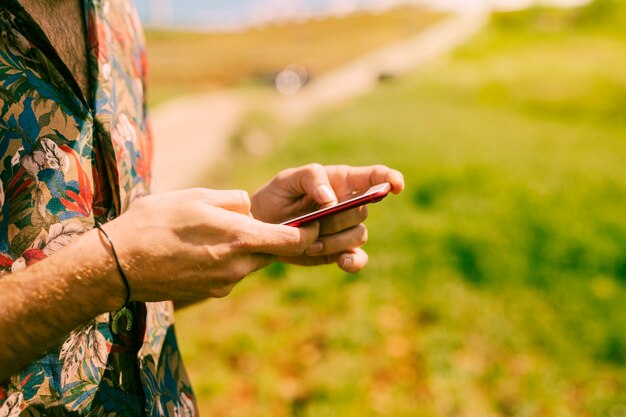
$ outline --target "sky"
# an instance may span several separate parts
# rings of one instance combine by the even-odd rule
[[[299,18],[324,15],[339,15],[359,10],[383,10],[402,3],[423,4],[446,10],[467,10],[488,8],[503,9],[517,9],[540,3],[548,3],[563,6],[576,6],[587,2],[589,0],[135,0],[142,18],[146,24],[154,26],[173,26],[223,30],[235,29],[275,21],[293,20]]]

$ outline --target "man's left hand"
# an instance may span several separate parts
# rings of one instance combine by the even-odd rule
[[[310,210],[333,205],[338,202],[337,196],[347,195],[353,192],[365,190],[380,183],[389,182],[392,187],[392,193],[397,194],[404,189],[404,179],[400,172],[381,165],[354,167],[343,165],[324,166],[317,164],[311,164],[306,166],[285,170],[280,173],[253,195],[251,211],[255,218],[270,223],[277,223]],[[331,216],[320,221],[320,232],[317,241],[310,246],[303,255],[292,257],[280,257],[281,261],[301,265],[318,265],[336,262],[341,269],[347,272],[358,272],[367,264],[368,258],[367,253],[362,248],[368,239],[367,229],[363,223],[367,216],[367,206],[362,206],[351,210]]]

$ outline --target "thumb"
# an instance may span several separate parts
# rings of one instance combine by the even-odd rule
[[[337,197],[331,185],[326,169],[321,164],[311,164],[304,167],[298,171],[298,182],[300,185],[302,193],[303,192],[314,200],[318,204],[322,207],[330,206],[336,204],[338,201]]]
[[[248,232],[246,238],[246,246],[251,253],[262,253],[283,256],[296,256],[304,253],[306,249],[317,240],[319,233],[319,223],[315,222],[299,228],[261,222],[250,218],[251,227],[245,228]]]

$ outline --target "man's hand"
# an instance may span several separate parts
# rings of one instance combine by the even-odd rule
[[[103,226],[114,242],[130,284],[133,298],[144,301],[173,300],[197,300],[209,297],[222,297],[230,293],[234,285],[250,273],[269,264],[277,256],[299,256],[317,239],[318,224],[299,229],[265,223],[254,219],[250,213],[250,199],[245,191],[220,191],[205,189],[193,189],[149,196],[138,200],[123,216]]]
[[[286,170],[281,172],[253,195],[251,211],[255,218],[270,223],[277,223],[300,213],[318,208],[337,204],[337,197],[363,190],[383,182],[389,182],[392,186],[392,192],[396,194],[404,189],[404,179],[400,172],[381,165],[362,167],[352,167],[344,165],[326,166],[313,164]],[[280,256],[282,261],[302,265],[316,265],[336,262],[340,268],[348,272],[358,272],[366,265],[368,258],[366,252],[361,249],[368,239],[367,230],[363,223],[367,216],[366,205],[358,208],[335,215],[320,221],[319,239],[308,247],[305,254],[294,256]]]
[[[113,242],[122,267],[129,281],[133,300],[149,301],[172,300],[189,302],[211,297],[224,297],[247,274],[268,264],[277,256],[298,256],[318,238],[318,224],[299,229],[260,222],[251,217],[249,195],[242,191],[218,191],[203,189],[193,189],[145,197],[136,201],[126,213],[103,226]],[[52,255],[18,272],[0,278],[0,335],[10,337],[10,343],[0,344],[0,381],[20,369],[55,345],[73,329],[102,313],[120,308],[126,297],[126,291],[106,241],[94,228]]]

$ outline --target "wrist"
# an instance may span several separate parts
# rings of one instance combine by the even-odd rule
[[[93,229],[86,233],[84,238],[76,242],[76,250],[80,254],[76,261],[77,265],[86,270],[83,277],[77,277],[77,287],[82,289],[97,310],[97,314],[104,312],[117,310],[125,304],[127,290],[117,268],[116,262],[108,243],[100,234],[99,229]]]
[[[117,274],[116,265],[101,242],[96,229],[85,233],[66,247],[23,270],[1,277],[2,285],[0,289],[0,303],[2,310],[0,317],[0,334],[8,334],[18,326],[20,331],[13,335],[10,343],[0,349],[0,374],[6,375],[21,368],[61,342],[76,327],[88,323],[100,314],[117,310],[125,301],[125,288]]]
[[[131,288],[127,277],[122,267],[114,244],[108,233],[104,229],[101,224],[97,224],[96,227],[100,233],[101,237],[104,237],[109,248],[112,256],[115,262],[116,267],[119,276],[123,282],[126,294],[124,304],[126,307],[131,300]]]

